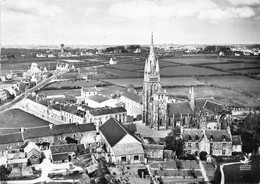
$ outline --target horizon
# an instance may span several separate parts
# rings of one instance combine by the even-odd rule
[[[260,0],[185,0],[181,1],[175,0],[127,0],[123,1],[117,0],[79,0],[75,1],[63,0],[5,0],[1,5],[1,42],[3,46],[8,45],[58,45],[63,42],[66,45],[131,45],[135,44],[142,45],[149,45],[150,41],[150,32],[154,31],[154,39],[155,45],[167,44],[184,45],[215,45],[260,44],[260,37],[259,33],[260,27]]]

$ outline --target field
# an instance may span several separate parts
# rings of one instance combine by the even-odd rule
[[[233,70],[237,69],[235,70],[243,69],[254,68],[258,68],[256,67],[260,68],[260,65],[259,64],[251,63],[246,63],[242,62],[244,63],[230,63],[220,64],[206,65],[209,66],[219,69],[224,70]]]
[[[92,87],[90,86],[104,85],[104,83],[103,82],[91,80],[92,81],[82,80],[69,80],[65,81],[58,81],[50,84],[45,87],[45,89],[52,89],[54,88],[59,89],[67,87],[68,88],[79,88],[88,86]]]
[[[134,71],[128,70],[117,69],[108,67],[99,67],[98,70],[99,73],[105,73],[108,79],[109,78],[139,78],[137,77],[142,78],[143,76],[143,72]]]
[[[161,82],[162,86],[184,86],[199,85],[203,85],[205,84],[191,77],[173,77],[171,78],[161,78]],[[105,81],[121,86],[127,87],[129,84],[133,84],[134,86],[138,88],[143,86],[143,79],[141,78],[137,78],[133,79],[109,79]]]
[[[206,77],[199,77],[203,80],[207,81],[212,84],[219,86],[228,87],[242,91],[251,93],[258,96],[259,99],[260,95],[260,81],[255,79],[253,79],[240,75],[238,76],[224,76]]]
[[[219,62],[217,58],[217,57],[213,59],[198,58],[194,57],[196,58],[183,57],[179,57],[181,58],[163,58],[162,61],[166,61],[171,62],[183,64],[187,65],[188,64],[198,64],[211,63],[215,63]],[[220,62],[225,62],[225,60],[220,60]]]
[[[218,75],[229,74],[226,72],[218,71],[211,69],[198,67],[190,66],[180,66],[176,67],[169,67],[161,69],[161,75],[170,76],[186,76],[203,75]]]
[[[19,109],[11,109],[0,113],[0,133],[5,133],[19,130],[22,127],[26,128],[27,127],[31,127],[44,126],[49,125],[49,122],[46,121],[35,116],[25,112]]]
[[[260,68],[256,69],[250,69],[236,70],[232,70],[232,72],[234,72],[242,74],[260,74]]]
[[[37,93],[40,94],[45,94],[46,96],[59,95],[69,95],[77,97],[81,96],[81,89],[57,89],[55,90],[42,90]],[[126,88],[115,85],[108,85],[110,86],[97,87],[97,90],[100,92],[98,93],[104,95],[109,96],[113,94],[122,93],[126,90],[124,89]]]
[[[195,97],[202,98],[209,97],[213,97],[217,100],[225,104],[233,106],[243,106],[247,107],[258,106],[260,105],[260,102],[258,101],[253,97],[249,97],[245,95],[238,91],[229,89],[224,89],[216,87],[204,86],[200,86],[202,87],[194,87],[195,95]],[[169,93],[175,96],[178,95],[185,95],[187,96],[190,89],[189,87],[176,87],[172,88],[166,88],[167,93]]]

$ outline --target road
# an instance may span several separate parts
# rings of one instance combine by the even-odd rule
[[[50,77],[42,81],[38,84],[30,89],[27,90],[26,93],[30,93],[41,88],[48,83],[53,79],[56,78],[57,74],[56,73],[52,73],[54,74]],[[15,97],[12,101],[7,103],[0,107],[0,112],[1,112],[8,109],[21,100],[25,97],[24,93],[21,94]]]

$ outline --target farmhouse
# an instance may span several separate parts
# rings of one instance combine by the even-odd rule
[[[108,120],[100,127],[101,143],[105,145],[107,153],[109,154],[108,158],[107,158],[109,162],[112,162],[117,164],[126,163],[139,163],[144,162],[144,151],[141,143],[139,139],[129,130],[123,126],[122,125],[119,121],[114,118],[111,118]]]
[[[184,149],[187,153],[199,155],[197,154],[203,151],[213,155],[219,156],[220,155],[224,155],[228,156],[232,154],[232,138],[231,134],[229,130],[203,130],[195,129],[197,130],[189,129],[191,130],[185,129],[184,128],[182,135],[182,139],[183,139],[185,143],[185,147]]]

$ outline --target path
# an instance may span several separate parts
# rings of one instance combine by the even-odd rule
[[[224,169],[224,166],[233,165],[240,164],[244,162],[239,161],[241,162],[235,162],[223,164],[220,166],[221,177],[221,181],[220,184],[225,184],[225,177],[223,169]],[[248,163],[251,161],[247,162]]]
[[[204,166],[203,165],[201,160],[197,157],[198,161],[199,159],[199,164],[202,174],[203,177],[206,183],[209,183],[210,182],[205,170]]]

